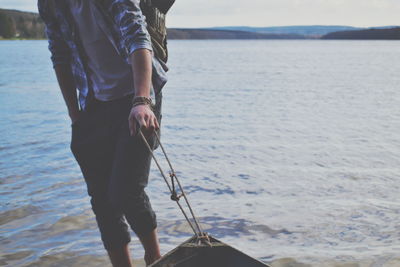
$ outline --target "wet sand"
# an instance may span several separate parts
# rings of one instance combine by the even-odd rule
[[[107,256],[84,255],[78,256],[68,253],[64,253],[48,256],[44,256],[37,260],[26,265],[15,265],[19,258],[25,258],[29,252],[23,253],[17,253],[13,255],[3,255],[3,260],[0,262],[0,266],[13,266],[36,267],[58,267],[62,266],[69,267],[83,267],[81,266],[90,267],[112,267],[107,257]],[[328,260],[315,263],[306,263],[300,262],[292,258],[282,258],[269,262],[265,262],[272,267],[370,267],[374,266],[385,267],[400,267],[400,258],[381,260],[368,260],[360,262],[345,261],[341,262],[337,262]],[[144,261],[140,259],[133,259],[134,266],[139,267],[145,267]]]

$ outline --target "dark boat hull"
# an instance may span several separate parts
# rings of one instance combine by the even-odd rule
[[[165,255],[156,262],[151,265],[151,267],[266,267],[267,265],[220,241],[210,236],[209,237],[212,246],[204,244],[196,245],[196,237],[193,237],[180,245],[176,248]]]

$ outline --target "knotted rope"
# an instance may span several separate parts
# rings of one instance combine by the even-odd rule
[[[145,144],[149,150],[151,155],[159,170],[165,182],[166,183],[171,194],[171,200],[175,201],[183,214],[186,220],[192,229],[199,242],[206,241],[204,242],[209,243],[208,235],[204,232],[196,216],[195,215],[182,186],[174,170],[165,150],[163,146],[160,141],[159,135],[155,131],[154,134],[161,148],[163,154],[169,166],[170,171],[169,176],[171,181],[171,185],[168,181],[168,179],[161,167],[157,159],[154,154],[152,149],[144,135],[141,129],[139,132]],[[193,222],[190,220],[188,215],[179,201],[183,197],[188,208],[190,212]],[[180,192],[179,196],[176,190],[175,181],[181,193]]]

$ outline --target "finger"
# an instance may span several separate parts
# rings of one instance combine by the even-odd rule
[[[149,130],[150,129],[152,124],[151,120],[151,116],[147,114],[145,116],[146,126],[146,130]]]
[[[158,121],[156,117],[154,117],[154,121],[155,129],[158,130],[159,130],[159,125]]]
[[[133,119],[128,119],[130,134],[132,136],[134,136],[136,133],[136,121]]]
[[[138,122],[141,128],[147,128],[147,124],[146,120],[142,117],[138,120]]]
[[[149,129],[151,132],[154,131],[155,127],[154,120],[154,118],[149,118]]]

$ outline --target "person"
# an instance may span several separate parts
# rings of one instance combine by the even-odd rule
[[[147,185],[151,160],[150,152],[137,132],[141,129],[153,148],[158,145],[153,134],[160,128],[162,89],[167,80],[166,75],[167,68],[164,62],[155,56],[144,16],[140,8],[139,0],[38,0],[39,14],[45,23],[51,57],[56,76],[72,122],[71,150],[80,167],[86,183],[92,206],[104,245],[113,266],[132,266],[128,246],[131,239],[128,229],[128,224],[140,239],[145,251],[144,258],[147,266],[161,257],[157,232],[156,216],[152,208],[148,197],[144,190]]]

